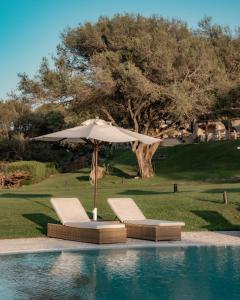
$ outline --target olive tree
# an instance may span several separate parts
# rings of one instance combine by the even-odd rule
[[[103,116],[113,123],[131,128],[138,132],[161,138],[171,135],[181,126],[188,126],[189,122],[207,111],[211,105],[219,80],[224,80],[224,71],[218,66],[219,62],[213,47],[205,37],[191,31],[184,22],[156,17],[147,17],[125,14],[127,15],[117,15],[112,18],[101,17],[96,23],[87,23],[65,31],[62,36],[62,42],[58,49],[54,69],[49,68],[46,61],[43,61],[38,77],[30,80],[25,74],[21,75],[20,88],[24,94],[39,99],[64,102],[68,108],[75,112],[86,111],[91,114]],[[141,177],[153,177],[153,170],[151,160],[159,144],[147,146],[135,141],[132,145],[132,150],[136,155]]]

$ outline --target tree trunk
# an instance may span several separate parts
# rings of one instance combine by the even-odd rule
[[[143,178],[149,178],[154,176],[154,172],[152,164],[152,158],[157,149],[159,145],[159,143],[157,143],[150,145],[146,145],[142,143],[137,143],[139,144],[134,143],[132,149],[133,151],[136,155],[138,163],[139,173],[140,177]]]
[[[209,132],[208,128],[209,130],[208,125],[208,120],[206,121],[205,134],[205,142],[207,143],[209,140]]]

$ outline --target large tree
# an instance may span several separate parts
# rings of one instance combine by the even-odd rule
[[[20,118],[29,114],[31,110],[27,103],[26,103],[22,100],[16,99],[12,98],[14,99],[10,99],[7,101],[0,101],[0,139],[7,138],[7,139],[11,138],[12,133],[16,133],[16,130],[17,124]]]
[[[226,118],[239,117],[240,109],[240,27],[234,32],[227,26],[222,26],[213,23],[211,17],[207,17],[199,22],[198,36],[205,38],[214,50],[216,54],[218,60],[218,64],[224,71],[225,76],[223,78],[222,82],[218,84],[218,89],[216,95],[216,100],[213,107],[211,114],[217,118]]]
[[[26,74],[21,75],[20,88],[24,94],[32,99],[40,99],[63,102],[76,113],[86,111],[93,114],[103,116],[113,123],[131,128],[138,132],[161,138],[172,134],[181,126],[188,126],[189,122],[208,111],[216,94],[218,85],[227,79],[225,70],[220,64],[214,47],[204,35],[189,30],[186,24],[180,21],[153,17],[148,18],[127,14],[125,15],[117,15],[111,19],[102,17],[95,23],[87,23],[76,28],[68,30],[62,35],[62,43],[58,48],[58,54],[55,60],[55,69],[50,69],[46,61],[43,61],[37,78],[30,80]],[[151,160],[159,145],[146,146],[140,143],[132,143],[132,149],[137,157],[141,177],[153,177],[153,171]]]

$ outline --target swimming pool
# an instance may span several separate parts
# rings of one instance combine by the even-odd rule
[[[25,254],[0,256],[0,299],[32,299],[36,300],[69,299],[122,299],[128,299],[191,300],[195,299],[208,300],[222,299],[233,300],[240,299],[240,247],[204,247],[172,248],[159,248],[104,250],[92,250],[75,252],[49,253]]]

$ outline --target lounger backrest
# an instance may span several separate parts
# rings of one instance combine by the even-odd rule
[[[108,198],[108,202],[113,211],[121,222],[123,222],[133,220],[142,220],[146,219],[145,217],[132,198]]]
[[[67,222],[89,222],[90,220],[85,210],[80,202],[78,198],[51,198],[51,203],[58,216],[60,220],[63,225]]]

